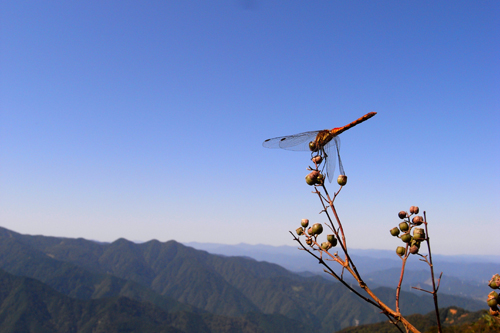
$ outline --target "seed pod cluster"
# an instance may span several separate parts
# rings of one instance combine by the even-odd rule
[[[318,236],[323,232],[323,225],[320,223],[315,223],[311,226],[309,226],[309,219],[301,219],[301,226],[296,229],[296,233],[299,237],[303,235],[307,236],[305,241],[308,246],[314,246],[314,242],[316,241]],[[320,249],[327,251],[332,248],[336,246],[338,242],[337,238],[332,234],[328,234],[326,242],[321,243]]]
[[[495,289],[500,289],[500,276],[499,274],[494,274],[488,284],[490,288]]]
[[[403,221],[399,223],[398,227],[393,227],[390,231],[392,236],[400,238],[402,242],[408,244],[409,248],[409,253],[413,254],[417,254],[420,248],[420,243],[426,240],[425,230],[422,228],[416,228],[416,226],[419,226],[425,222],[422,216],[411,216],[419,213],[419,207],[415,206],[410,206],[409,213],[405,211],[400,211],[397,216]],[[406,247],[398,247],[396,251],[398,255],[402,256],[406,254]],[[413,236],[410,234],[413,229]]]
[[[488,294],[487,303],[490,308],[494,308],[498,305],[500,300],[499,297],[498,293],[497,293],[494,291],[493,291]]]
[[[316,185],[322,185],[324,184],[325,176],[322,174],[317,170],[313,170],[305,177],[306,183],[311,186]]]
[[[500,297],[497,292],[493,291],[488,294],[487,301],[487,303],[490,308],[490,315],[495,316],[500,318],[500,308],[499,310],[498,306],[500,303]],[[500,289],[500,275],[498,274],[494,274],[488,284],[489,287],[493,289]]]

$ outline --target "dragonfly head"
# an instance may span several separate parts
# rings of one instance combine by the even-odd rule
[[[310,142],[309,143],[309,147],[310,151],[314,152],[318,151],[319,148],[317,143],[316,141],[312,141]]]

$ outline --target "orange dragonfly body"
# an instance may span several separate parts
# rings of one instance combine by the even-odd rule
[[[293,135],[279,137],[268,139],[263,142],[263,146],[267,148],[279,148],[297,151],[311,151],[312,154],[316,153],[322,156],[325,161],[327,175],[330,182],[332,181],[335,167],[335,155],[331,154],[330,155],[331,147],[334,146],[336,150],[336,154],[338,158],[340,173],[344,175],[344,172],[339,153],[340,147],[340,140],[338,136],[345,131],[367,120],[376,115],[376,112],[371,112],[342,127],[334,128],[330,130],[309,131]]]

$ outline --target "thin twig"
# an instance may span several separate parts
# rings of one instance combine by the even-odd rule
[[[398,285],[396,291],[396,312],[399,313],[400,313],[400,307],[399,303],[400,295],[401,288],[404,275],[406,262],[408,258],[409,253],[408,252],[408,244],[406,244],[405,257],[401,256],[402,262],[400,277]]]
[[[434,277],[434,273],[432,259],[431,249],[430,242],[430,238],[428,232],[426,216],[426,212],[424,210],[423,214],[424,216],[424,220],[426,239],[428,248],[429,258],[429,264],[431,272],[432,283],[433,291],[433,296],[435,308],[436,317],[438,326],[438,332],[441,333],[442,331],[438,305],[437,290]],[[441,280],[442,272],[439,279]]]

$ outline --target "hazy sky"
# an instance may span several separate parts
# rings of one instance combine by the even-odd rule
[[[500,1],[6,1],[0,3],[0,210],[0,225],[21,233],[85,238],[106,241],[123,237],[133,240],[166,240],[283,245],[294,245],[288,230],[294,230],[303,218],[325,223],[318,201],[305,181],[310,154],[262,148],[262,141],[272,137],[341,126],[369,112],[378,112],[374,118],[342,134],[342,161],[349,180],[336,202],[347,233],[349,246],[356,248],[394,249],[401,244],[388,233],[399,221],[397,213],[416,204],[428,213],[433,250],[443,254],[485,254],[498,250],[500,186]]]

